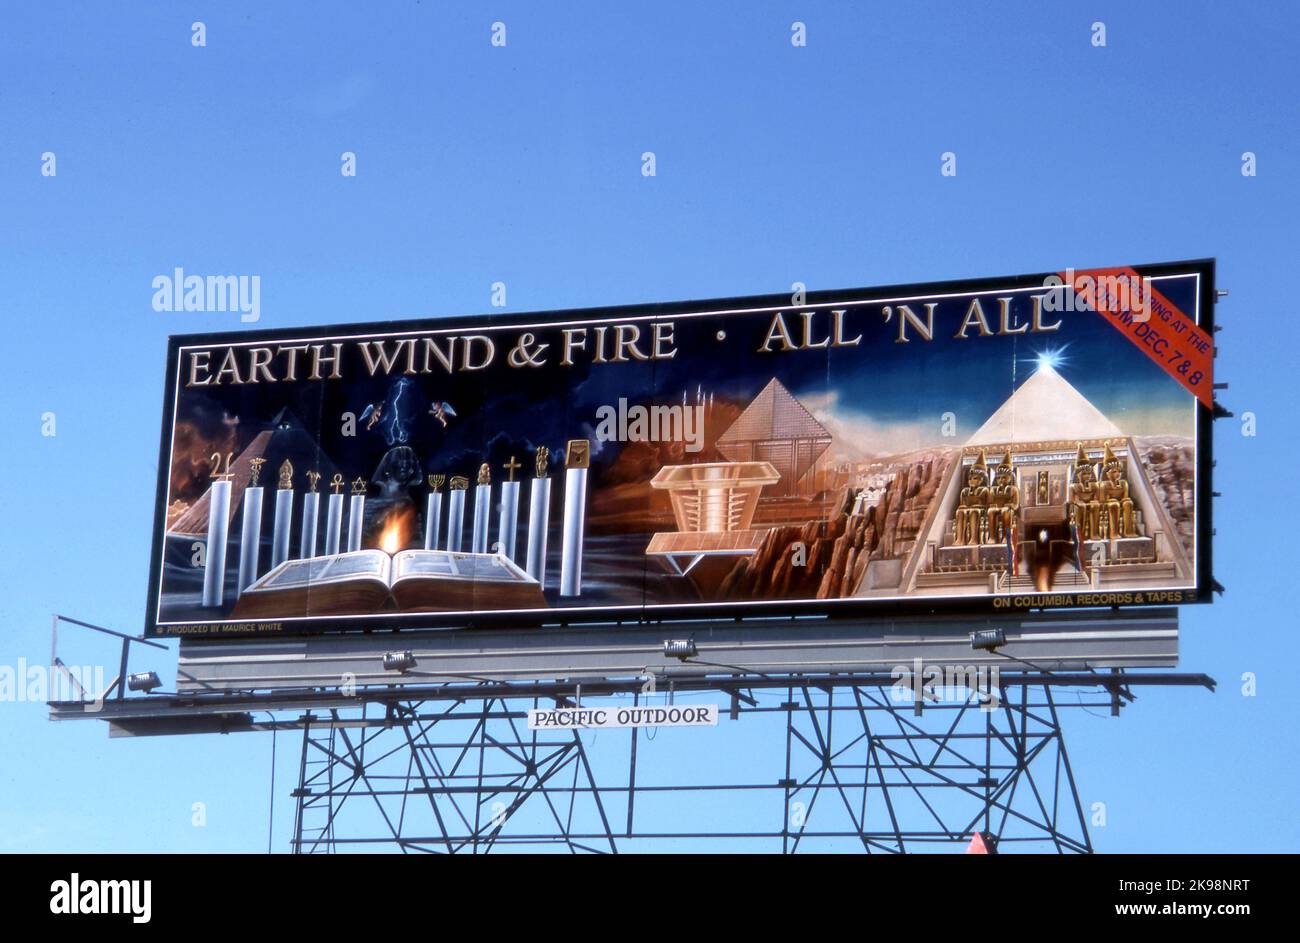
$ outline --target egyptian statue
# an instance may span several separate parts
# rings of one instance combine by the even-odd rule
[[[955,517],[955,542],[960,545],[981,543],[982,531],[990,501],[990,491],[988,484],[987,459],[982,449],[976,461],[967,471],[966,486],[961,489],[958,506]]]
[[[1019,491],[1015,481],[1010,448],[996,470],[993,485],[990,491],[988,515],[988,542],[1000,543],[1006,540],[1008,531],[1012,529],[1014,519],[1020,503]]]
[[[1101,502],[1100,489],[1097,483],[1093,466],[1080,442],[1078,449],[1077,456],[1072,468],[1069,504],[1071,521],[1077,525],[1081,541],[1096,539],[1100,530]]]
[[[1135,536],[1132,501],[1129,494],[1129,487],[1121,461],[1113,454],[1110,444],[1106,442],[1102,468],[1102,480],[1099,485],[1101,509],[1101,520],[1106,536],[1112,539]]]

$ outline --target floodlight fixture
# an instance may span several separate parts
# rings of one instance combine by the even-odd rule
[[[410,650],[390,652],[384,654],[382,660],[384,670],[388,671],[405,673],[417,666],[418,662]]]
[[[1006,644],[1006,635],[1004,630],[1000,628],[992,628],[972,631],[970,635],[970,643],[972,648],[978,650],[993,651]]]
[[[141,691],[148,693],[162,686],[162,682],[156,672],[150,671],[127,675],[127,686],[130,691]]]
[[[688,639],[669,639],[664,641],[664,657],[674,657],[684,661],[688,658],[698,656],[698,651],[694,638]]]

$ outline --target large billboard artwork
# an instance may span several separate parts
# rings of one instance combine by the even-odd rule
[[[1208,599],[1213,262],[1200,261],[958,282],[584,310],[174,337],[170,340],[148,628],[153,635],[257,635],[381,628],[563,624],[707,616],[977,612],[1082,606],[1164,605]]]

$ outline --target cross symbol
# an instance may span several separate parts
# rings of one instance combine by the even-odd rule
[[[514,481],[514,474],[521,466],[517,461],[515,456],[512,456],[509,462],[503,465],[503,468],[508,471],[508,481]]]

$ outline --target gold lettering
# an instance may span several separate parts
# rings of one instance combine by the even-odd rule
[[[978,326],[981,336],[989,336],[993,333],[989,327],[979,299],[974,297],[969,305],[966,315],[958,331],[954,336],[957,339],[966,339],[966,329],[971,326]]]
[[[779,339],[782,345],[780,350],[785,351],[797,349],[790,335],[784,320],[782,312],[777,312],[773,318],[763,344],[758,348],[758,352],[771,352],[770,345],[773,341]]]
[[[311,346],[312,360],[312,368],[309,379],[316,380],[321,380],[320,367],[324,364],[329,364],[331,368],[330,379],[336,379],[340,377],[339,364],[341,358],[342,346],[341,342],[332,344],[333,354],[329,356],[323,356],[324,345],[319,344]]]
[[[284,379],[288,382],[293,382],[297,380],[296,370],[297,368],[297,356],[299,352],[305,352],[309,349],[308,345],[300,345],[277,348],[277,354],[282,353],[287,354],[286,374]]]
[[[843,335],[844,327],[844,316],[848,312],[844,309],[832,311],[833,320],[832,335],[832,347],[853,346],[858,345],[862,339],[861,334],[851,340],[845,340]]]
[[[457,337],[453,335],[447,338],[446,352],[439,348],[434,338],[424,338],[424,360],[422,372],[427,373],[432,372],[430,357],[435,358],[441,365],[447,374],[451,374],[453,370],[453,363],[455,358]]]
[[[253,348],[250,352],[250,370],[248,383],[259,383],[259,374],[266,382],[273,383],[278,382],[272,374],[269,367],[273,354],[270,348]]]
[[[1011,305],[1014,299],[1009,296],[999,298],[1000,310],[1000,328],[998,334],[1003,335],[1024,333],[1030,328],[1028,324],[1021,323],[1016,327],[1012,327],[1013,316],[1011,312]]]
[[[190,376],[187,386],[195,386],[208,385],[212,379],[207,374],[209,366],[210,351],[205,351],[190,353]],[[204,379],[200,381],[197,376],[200,366],[204,374]],[[201,364],[199,358],[203,358]]]
[[[567,328],[562,330],[563,336],[563,356],[560,365],[567,366],[573,366],[572,351],[576,349],[585,350],[587,330],[583,328]]]
[[[636,344],[640,337],[640,328],[633,324],[622,324],[614,326],[615,338],[615,354],[612,362],[626,362],[630,359],[624,353],[630,353],[635,360],[648,360],[649,358],[639,350]]]
[[[1060,328],[1062,321],[1058,319],[1054,324],[1048,325],[1043,324],[1042,319],[1042,304],[1044,295],[1032,296],[1032,332],[1036,333],[1041,332],[1053,332]]]

